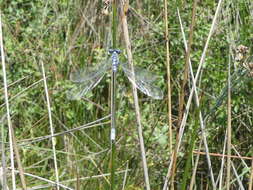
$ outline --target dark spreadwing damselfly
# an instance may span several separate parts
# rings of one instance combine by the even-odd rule
[[[106,61],[92,67],[89,67],[83,70],[79,70],[74,72],[70,74],[70,80],[77,84],[74,88],[67,93],[68,99],[79,99],[83,96],[90,90],[94,88],[101,80],[109,69],[112,69],[113,72],[117,72],[118,66],[121,65],[125,74],[133,85],[145,94],[155,99],[163,99],[163,93],[160,88],[155,86],[155,82],[158,77],[151,72],[143,69],[139,67],[135,67],[133,73],[132,71],[127,63],[120,63],[119,58],[120,50],[116,50],[112,49],[113,50],[109,50],[110,55],[110,59]]]

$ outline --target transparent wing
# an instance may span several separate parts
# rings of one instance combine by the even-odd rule
[[[102,73],[101,73],[98,75],[97,73],[96,77],[93,77],[89,79],[87,79],[81,83],[77,83],[76,86],[69,91],[67,93],[67,98],[71,100],[74,100],[79,99],[84,95],[90,90],[94,88],[101,80],[105,74],[105,72]]]
[[[160,88],[156,87],[154,83],[157,78],[157,76],[146,70],[139,68],[141,67],[136,67],[135,70],[135,76],[134,74],[130,69],[128,64],[124,63],[122,63],[123,70],[124,72],[127,76],[130,81],[133,85],[140,90],[145,94],[155,99],[162,99],[163,97],[163,93]]]
[[[74,82],[81,83],[85,81],[95,81],[108,70],[111,66],[110,61],[108,60],[106,61],[105,61],[100,64],[96,65],[92,67],[88,67],[83,70],[79,70],[71,73],[70,76],[70,80]]]

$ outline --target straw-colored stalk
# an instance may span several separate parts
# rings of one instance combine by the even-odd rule
[[[135,107],[136,117],[138,129],[138,133],[140,146],[142,159],[143,168],[144,172],[144,176],[147,190],[150,190],[150,185],[149,180],[147,163],[145,149],[142,129],[141,118],[140,110],[138,100],[137,90],[135,86],[133,85],[132,84],[132,88],[134,99],[134,103]],[[129,2],[127,1],[121,0],[120,3],[121,15],[121,19],[124,37],[127,53],[128,58],[128,62],[131,70],[134,74],[133,59],[131,48],[131,44],[128,31],[128,27],[126,13],[128,5]]]

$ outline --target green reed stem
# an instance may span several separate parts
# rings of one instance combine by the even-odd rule
[[[111,48],[115,49],[116,47],[116,38],[117,26],[116,28],[117,22],[117,9],[116,0],[113,0],[112,5],[112,14],[113,12],[112,21],[112,30],[113,44],[112,43],[113,47]]]
[[[112,71],[111,84],[111,90],[112,88],[111,95],[111,160],[110,158],[111,164],[111,180],[110,178],[111,184],[110,189],[113,190],[114,190],[115,186],[115,151],[116,147],[115,143],[116,129],[116,117],[115,113],[116,107],[116,72]],[[113,49],[117,48],[116,47],[116,34],[117,14],[116,0],[113,0],[112,5],[113,16],[112,17],[112,29],[113,45]]]

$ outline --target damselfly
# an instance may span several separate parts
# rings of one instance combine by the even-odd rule
[[[73,89],[68,92],[67,97],[70,99],[79,99],[83,96],[90,90],[94,88],[101,80],[109,69],[112,69],[113,72],[117,72],[118,66],[121,65],[125,74],[133,85],[145,94],[155,99],[163,99],[163,94],[161,89],[155,86],[155,82],[158,77],[151,72],[143,69],[139,67],[135,67],[133,73],[132,71],[127,63],[120,63],[119,58],[120,50],[108,50],[111,55],[110,59],[106,61],[92,67],[88,67],[87,69],[74,72],[70,74],[70,80],[77,84]]]

